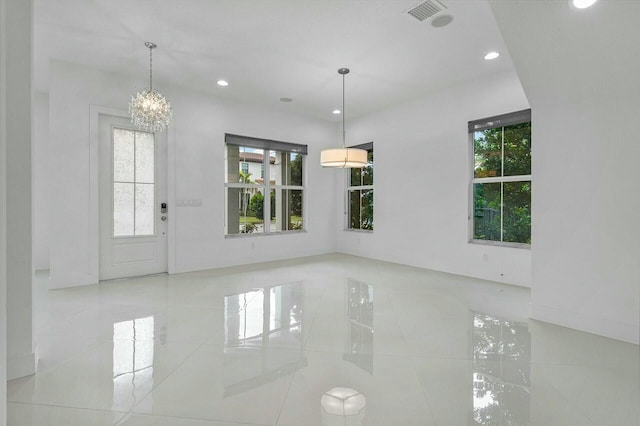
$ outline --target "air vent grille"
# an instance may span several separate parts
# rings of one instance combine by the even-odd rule
[[[446,7],[439,2],[435,0],[427,0],[407,11],[407,13],[420,21],[423,21],[446,9]]]

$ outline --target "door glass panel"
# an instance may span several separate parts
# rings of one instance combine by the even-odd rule
[[[128,130],[115,128],[113,136],[113,153],[114,181],[119,182],[134,182],[134,132]]]
[[[136,183],[155,183],[154,168],[154,138],[153,134],[144,132],[136,132],[135,145],[135,165]]]
[[[133,235],[134,229],[134,184],[130,183],[114,183],[113,224],[113,232],[114,236],[124,236]]]
[[[150,235],[154,234],[154,208],[155,204],[154,199],[154,184],[136,184],[135,191],[135,235]]]
[[[114,128],[113,135],[113,236],[130,236],[151,235],[155,234],[155,155],[154,136],[150,133]]]

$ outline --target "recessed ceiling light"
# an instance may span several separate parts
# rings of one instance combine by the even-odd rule
[[[217,81],[217,85],[224,87],[228,86],[229,85],[228,81],[224,80],[223,81],[222,79]]]
[[[336,115],[341,114],[341,110],[337,109],[333,110],[332,113]]]
[[[570,5],[578,9],[584,9],[590,7],[595,4],[598,0],[569,0]]]
[[[293,100],[292,98],[286,97],[281,97],[280,100],[282,102],[289,103],[287,102],[292,102]]]
[[[484,56],[485,61],[486,60],[492,60],[498,58],[500,55],[500,53],[495,51],[493,51],[488,53]]]

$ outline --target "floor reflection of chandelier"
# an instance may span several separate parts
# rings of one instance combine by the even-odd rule
[[[323,425],[328,426],[344,426],[342,425],[356,426],[360,425],[365,415],[366,399],[359,391],[353,389],[340,387],[335,387],[325,393],[321,399]]]

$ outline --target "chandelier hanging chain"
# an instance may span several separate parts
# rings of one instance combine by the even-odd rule
[[[345,109],[345,77],[346,73],[342,73],[342,127],[342,132],[343,148],[346,148],[346,138],[345,119],[345,114],[346,116]]]
[[[345,75],[351,71],[347,68],[339,68],[338,72],[342,77],[342,140],[343,144],[342,148],[325,149],[321,151],[321,163],[322,167],[342,168],[361,168],[367,166],[367,151],[358,147],[346,148],[346,117],[345,108],[346,104],[345,97]]]
[[[151,91],[153,90],[152,81],[152,53],[153,47],[151,46],[149,46],[150,58],[150,85],[149,90]]]
[[[152,42],[145,42],[145,46],[149,49],[149,87],[136,93],[132,98],[129,107],[132,123],[142,130],[153,132],[159,132],[169,125],[172,115],[172,110],[170,102],[161,94],[153,89],[153,50],[158,46]]]
[[[151,42],[145,42],[145,46],[149,48],[149,59],[150,67],[149,65],[150,75],[150,83],[149,92],[153,91],[152,80],[152,52],[157,46],[155,43]]]

